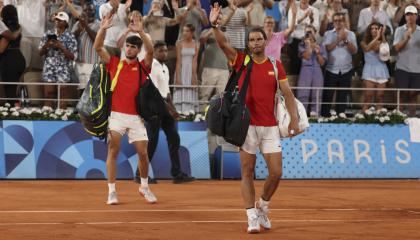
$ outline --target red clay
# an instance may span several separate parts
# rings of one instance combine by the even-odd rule
[[[149,204],[138,193],[138,185],[131,181],[120,181],[116,184],[120,204],[112,206],[106,205],[107,186],[105,181],[8,181],[2,180],[0,184],[2,199],[0,207],[0,240],[43,239],[53,240],[70,239],[184,239],[288,239],[351,239],[364,240],[377,239],[408,240],[420,239],[420,182],[416,180],[350,181],[331,180],[327,181],[288,180],[282,182],[278,191],[270,204],[271,211],[272,229],[266,230],[262,228],[259,234],[246,234],[246,215],[242,205],[239,181],[198,181],[186,184],[173,184],[166,180],[150,186],[158,199],[157,204]],[[263,181],[256,181],[257,193],[261,191]]]

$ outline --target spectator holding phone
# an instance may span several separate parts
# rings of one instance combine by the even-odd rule
[[[308,25],[305,29],[305,35],[303,41],[299,45],[299,56],[302,60],[302,63],[299,76],[298,83],[298,87],[303,87],[297,90],[297,98],[302,101],[307,109],[309,101],[317,104],[311,104],[310,111],[316,113],[317,116],[320,116],[321,108],[319,103],[322,99],[322,91],[319,91],[319,89],[307,89],[310,87],[317,87],[321,88],[324,84],[324,80],[322,67],[325,65],[327,58],[327,52],[324,45],[321,45],[316,42],[316,30],[314,26]]]
[[[69,16],[64,12],[59,12],[55,17],[55,29],[46,32],[41,40],[39,48],[41,56],[45,56],[44,65],[42,75],[42,81],[49,83],[68,83],[71,79],[71,75],[72,61],[77,57],[77,42],[74,36],[68,30],[68,26]],[[54,98],[57,89],[56,86],[50,85],[46,85],[44,88],[44,97],[50,99]],[[68,94],[65,86],[61,86],[60,93],[62,98],[66,99]],[[46,100],[44,105],[52,107],[52,100]],[[61,102],[60,108],[65,108],[67,103]]]

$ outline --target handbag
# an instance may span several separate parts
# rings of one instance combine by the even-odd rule
[[[275,59],[270,58],[271,63],[273,64],[276,80],[277,85],[277,89],[275,99],[275,114],[278,125],[281,138],[289,137],[289,132],[288,128],[291,120],[290,115],[287,109],[284,97],[281,92],[281,91],[278,79],[278,71]],[[299,134],[306,130],[310,126],[309,123],[305,107],[296,97],[295,99],[297,110],[298,121],[299,129]]]
[[[227,84],[224,91],[222,93],[210,100],[208,109],[206,113],[206,118],[207,126],[211,132],[219,136],[223,137],[225,134],[225,126],[226,120],[229,114],[227,110],[231,103],[233,91],[235,90],[236,84],[244,69],[246,65],[242,65],[238,72],[232,72],[230,76]]]
[[[140,86],[139,92],[135,99],[138,113],[146,122],[161,116],[167,112],[166,102],[165,101],[151,79],[149,74],[146,79],[144,84]],[[143,68],[139,62],[139,80],[141,85],[141,79]]]
[[[242,146],[245,141],[250,123],[250,113],[245,104],[246,95],[249,83],[250,74],[252,69],[252,60],[248,55],[243,64],[238,72],[233,72],[223,93],[217,98],[211,101],[206,117],[209,129],[215,134],[223,137],[225,141],[239,147]],[[241,90],[238,90],[238,81],[245,67],[247,65],[247,70]]]

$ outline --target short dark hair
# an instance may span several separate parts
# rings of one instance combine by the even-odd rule
[[[128,43],[136,46],[140,49],[143,43],[143,42],[140,37],[136,36],[130,36],[126,38],[126,43]]]
[[[163,46],[167,46],[166,42],[158,40],[159,41],[156,41],[154,45],[154,49],[155,49],[159,48]]]
[[[262,27],[254,27],[252,28],[251,28],[247,35],[246,40],[247,44],[249,41],[249,39],[250,33],[254,33],[257,32],[262,34],[265,41],[266,39],[267,41],[267,36],[265,32]]]
[[[17,10],[15,6],[9,4],[4,6],[1,12],[1,17],[5,25],[13,32],[17,31],[20,27],[19,23]]]

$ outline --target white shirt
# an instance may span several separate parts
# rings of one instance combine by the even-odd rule
[[[0,20],[0,34],[1,34],[6,31],[8,30],[7,26]]]
[[[321,22],[323,18],[324,18],[324,16],[327,12],[327,11],[329,8],[327,1],[328,0],[317,0],[311,5],[314,7],[318,9],[319,11],[319,18]]]
[[[370,7],[361,10],[359,16],[357,28],[358,33],[364,33],[366,29],[372,21],[372,18],[374,18],[381,24],[389,26],[392,34],[393,30],[392,25],[388,15],[385,11],[380,9],[374,14],[371,9]]]
[[[120,4],[117,11],[117,14],[114,14],[112,21],[112,27],[111,27],[107,30],[106,35],[104,41],[104,45],[107,46],[113,47],[117,47],[118,36],[119,37],[121,33],[127,26],[125,22],[127,16],[125,8],[125,4]],[[108,3],[101,5],[99,9],[99,15],[100,19],[101,19],[109,13],[112,9],[112,5],[108,2]]]
[[[45,9],[45,5],[46,0],[23,0],[19,1],[15,0],[5,0],[3,5],[13,4],[17,9],[19,22],[22,27],[22,36],[27,37],[35,37],[40,38],[44,35],[45,31],[46,15]]]
[[[303,10],[299,5],[297,8],[297,13],[295,23],[296,27],[294,31],[291,35],[292,38],[303,39],[305,34],[305,27],[308,25],[313,25],[317,30],[318,33],[320,25],[319,20],[319,11],[315,7],[309,6],[307,9]],[[307,17],[299,24],[298,25],[298,20],[302,18],[310,9],[313,13],[313,17],[314,21],[311,23],[310,19],[311,18]],[[289,9],[288,16],[288,26],[291,26],[292,22],[292,13],[291,9]]]
[[[166,98],[170,92],[169,85],[169,78],[170,80],[168,67],[164,63],[160,63],[158,60],[154,59],[153,60],[150,76],[153,83],[159,91],[163,98]]]

